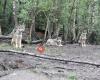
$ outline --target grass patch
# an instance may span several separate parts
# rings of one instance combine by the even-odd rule
[[[0,43],[0,50],[14,50],[19,51],[23,51],[23,49],[21,48],[16,48],[11,45],[7,43]]]

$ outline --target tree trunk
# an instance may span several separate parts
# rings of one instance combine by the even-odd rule
[[[72,40],[73,35],[74,37],[74,27],[73,29],[74,23],[74,19],[72,24],[72,19],[73,19],[75,18],[72,18],[76,16],[72,16],[74,12],[75,15],[74,11],[75,5],[76,0],[73,0],[72,5],[70,8],[70,16],[68,18],[68,29],[66,29],[65,34],[66,35],[65,40],[73,41]],[[71,34],[72,32],[72,36]],[[73,37],[73,39],[74,39],[74,38]]]
[[[13,0],[13,12],[15,25],[15,29],[18,25],[17,14],[16,11],[17,13],[16,1],[17,0]]]
[[[3,11],[4,16],[5,14],[6,8],[7,0],[4,0]]]
[[[92,16],[93,20],[92,18],[93,22],[93,26],[95,29],[96,24],[97,26],[98,20],[98,14],[97,16],[98,12],[98,7],[97,6],[99,5],[96,4],[97,0],[94,0],[94,1],[93,5],[94,3],[93,9],[92,13],[93,11],[93,18]]]
[[[12,39],[11,44],[15,46],[14,43],[15,41],[16,43],[16,38],[15,40],[16,36],[14,35],[18,25],[17,15],[17,11],[16,0],[13,0],[13,14],[15,25],[15,27],[11,33],[10,36],[12,36]]]
[[[17,28],[18,24],[17,15],[17,11],[16,0],[13,0],[13,17],[15,26],[13,30],[9,35],[10,36],[12,36]]]
[[[61,27],[57,26],[57,31],[56,32],[57,38],[58,40],[60,29],[60,28]]]
[[[73,41],[76,42],[76,22],[75,24],[76,20],[76,15],[77,11],[76,6],[76,1],[75,4],[74,8],[75,7],[73,14],[74,14],[74,16],[73,20],[74,18],[73,23],[72,31],[73,35]]]
[[[99,14],[98,9],[98,4],[96,4],[97,2],[97,0],[94,0],[94,2],[93,0],[89,6],[88,12],[89,16],[88,22],[88,26],[91,26],[90,29],[92,32],[93,28],[94,30],[97,25],[99,20],[98,19],[98,12]]]
[[[30,29],[29,35],[29,39],[32,40],[32,33],[34,32],[35,34],[35,16],[33,16],[32,23]],[[33,15],[33,14],[32,13],[32,15]]]
[[[47,23],[48,27],[48,38],[51,39],[51,34],[52,26],[50,26],[50,22],[49,19]]]
[[[1,26],[0,24],[0,35],[2,35],[2,31]]]
[[[46,39],[48,30],[50,26],[50,21],[48,17],[47,20],[47,24],[44,37],[44,42]],[[48,35],[49,37],[50,39],[50,34]]]

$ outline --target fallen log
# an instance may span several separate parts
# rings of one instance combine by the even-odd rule
[[[10,36],[0,36],[0,42],[11,42],[12,37]],[[36,40],[31,42],[31,44],[43,43],[42,42],[43,40],[41,38],[40,40]],[[23,39],[22,38],[22,43],[28,44],[28,41],[27,41]]]
[[[36,43],[44,41],[41,39],[40,40],[32,41],[32,43]]]
[[[32,56],[36,57],[50,60],[54,60],[62,62],[65,62],[67,64],[68,63],[72,63],[85,64],[94,66],[99,67],[100,67],[100,64],[88,62],[83,61],[85,62],[80,61],[68,60],[66,59],[53,57],[44,55],[40,55],[28,52],[17,51],[13,50],[0,50],[0,52],[9,52],[19,54],[25,55]]]

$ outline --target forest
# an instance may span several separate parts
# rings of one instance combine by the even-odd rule
[[[62,40],[65,41],[73,43],[77,43],[79,39],[80,34],[85,30],[87,33],[87,43],[90,44],[100,44],[100,6],[100,0],[0,0],[0,35],[9,35],[19,24],[24,24],[25,26],[25,36],[27,33],[27,39],[30,41],[38,39],[42,39],[45,40],[48,38],[53,38],[58,36],[62,37]]]
[[[0,0],[0,80],[100,80],[100,0]]]

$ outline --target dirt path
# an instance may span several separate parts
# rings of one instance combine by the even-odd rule
[[[86,64],[81,64],[72,62],[68,62],[55,60],[51,60],[37,57],[33,56],[26,55],[14,53],[8,52],[0,52],[0,71],[2,72],[9,71],[13,71],[11,72],[10,72],[4,76],[1,77],[0,80],[23,80],[24,77],[24,80],[99,80],[100,78],[100,67],[95,66]],[[76,79],[73,79],[74,78]]]
[[[74,45],[68,44],[62,47],[48,46],[50,47],[46,46],[45,45],[45,49],[46,49],[43,55],[52,57],[56,57],[57,58],[69,60],[83,62],[87,62],[91,63],[100,64],[100,45],[95,45],[97,46],[93,45],[86,45],[88,46],[83,48],[81,47],[77,44],[72,44]],[[26,52],[31,52],[37,55],[38,55],[40,54],[36,51],[35,47],[36,49],[36,45],[31,45],[33,46],[27,46],[22,50],[28,51]]]

